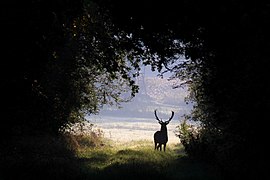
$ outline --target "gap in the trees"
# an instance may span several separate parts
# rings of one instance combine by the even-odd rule
[[[86,116],[87,120],[94,124],[96,128],[101,128],[104,132],[104,136],[113,140],[123,142],[135,140],[153,140],[153,133],[161,128],[158,122],[155,118],[154,111],[156,108],[160,118],[165,120],[169,118],[171,114],[171,110],[175,112],[175,116],[169,124],[168,129],[169,143],[178,143],[179,139],[174,132],[177,126],[183,119],[183,115],[189,113],[191,109],[191,104],[187,104],[184,100],[188,93],[186,88],[179,88],[173,89],[174,81],[168,81],[168,78],[172,75],[169,73],[165,73],[162,78],[158,75],[159,73],[151,70],[150,66],[143,66],[139,76],[136,80],[136,84],[139,85],[139,91],[136,95],[130,102],[122,103],[120,109],[115,106],[109,106],[107,105],[103,107],[98,115]]]

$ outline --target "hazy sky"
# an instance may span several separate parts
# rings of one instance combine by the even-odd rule
[[[146,66],[142,67],[142,72],[145,72],[145,76],[148,77],[157,77],[158,74],[160,74],[156,71],[152,71],[150,66]],[[171,73],[167,72],[169,73],[165,73],[164,76],[164,78],[167,78],[171,76]]]

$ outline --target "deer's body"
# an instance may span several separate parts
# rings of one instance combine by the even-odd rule
[[[166,127],[167,125],[173,117],[174,116],[174,112],[172,110],[172,115],[170,119],[169,120],[164,122],[158,118],[156,114],[156,110],[155,109],[155,114],[156,118],[161,126],[161,127],[160,131],[155,132],[154,134],[154,138],[155,150],[160,150],[161,152],[162,148],[162,144],[163,145],[163,149],[165,152],[166,148],[166,145],[168,141],[167,127]]]
[[[154,134],[154,138],[155,148],[157,151],[158,149],[161,150],[163,144],[163,148],[165,152],[166,145],[168,141],[167,129],[166,131],[164,131],[160,130],[162,131],[158,131]]]

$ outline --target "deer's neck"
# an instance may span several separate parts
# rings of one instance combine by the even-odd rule
[[[162,126],[160,131],[164,133],[167,133],[167,127],[166,126]]]

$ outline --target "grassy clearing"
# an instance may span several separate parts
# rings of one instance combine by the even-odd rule
[[[89,148],[81,149],[78,153],[78,157],[81,163],[82,171],[85,176],[94,179],[147,179],[153,179],[151,178],[160,179],[205,179],[209,180],[214,179],[222,179],[220,174],[212,167],[204,163],[189,159],[184,152],[182,146],[178,144],[173,144],[169,145],[166,152],[154,151],[152,142],[139,141],[123,144],[112,144],[109,146],[105,146],[101,148]]]
[[[18,140],[16,149],[9,151],[4,155],[0,154],[0,180],[17,179],[58,179],[74,179],[78,180],[89,179],[99,180],[104,179],[127,179],[131,180],[136,179],[168,179],[172,180],[177,179],[186,180],[190,179],[199,180],[203,179],[212,180],[220,180],[224,179],[214,168],[204,163],[190,159],[184,152],[183,147],[179,144],[168,144],[166,152],[155,151],[153,143],[148,141],[136,141],[125,143],[108,142],[103,140],[98,140],[93,144],[92,140],[86,137],[76,136],[67,137],[56,139],[48,137],[25,138]],[[68,142],[67,145],[63,142]]]

